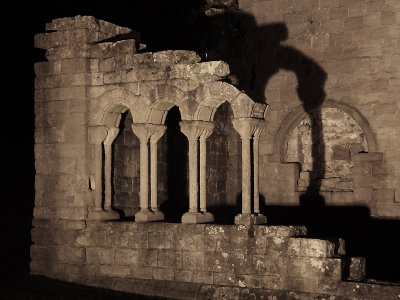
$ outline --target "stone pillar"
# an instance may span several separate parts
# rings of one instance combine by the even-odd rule
[[[233,125],[235,129],[240,135],[242,143],[242,213],[235,217],[235,224],[251,225],[254,224],[266,224],[266,217],[259,213],[258,181],[258,141],[259,135],[263,126],[264,120],[248,118],[233,119]],[[253,179],[254,186],[253,188],[254,196],[254,201],[258,201],[256,205],[254,202],[254,213],[252,213],[252,205],[251,200],[252,188],[251,184]],[[256,140],[255,146],[253,142],[253,175],[251,171],[252,169],[251,143],[256,134]],[[257,166],[254,166],[256,162]]]
[[[206,141],[209,136],[213,133],[214,126],[215,125],[211,123],[210,129],[206,128],[205,127],[200,137],[200,211],[204,213],[206,213],[207,212],[206,207],[206,187],[207,183],[206,178]]]
[[[159,139],[165,132],[165,126],[161,125],[147,124],[132,124],[132,129],[135,134],[140,140],[140,211],[135,216],[135,221],[140,222],[155,221],[164,220],[164,214],[158,209],[157,198],[157,143]],[[151,174],[151,186],[150,190],[151,194],[151,203],[149,203],[149,139],[151,144],[151,158],[150,162],[151,164],[150,168]]]
[[[112,144],[117,136],[119,132],[119,128],[113,127],[107,127],[107,136],[103,143],[104,145],[104,157],[105,155],[104,176],[105,195],[104,202],[104,210],[111,211],[112,201]]]
[[[150,150],[151,154],[150,159],[150,177],[151,185],[150,189],[151,193],[151,210],[153,211],[154,215],[152,220],[164,220],[164,215],[159,209],[157,198],[158,192],[158,171],[157,166],[158,162],[157,157],[157,144],[159,140],[163,135],[166,129],[166,127],[162,125],[157,125],[149,124],[148,126],[151,132],[150,145]]]
[[[100,125],[98,126],[89,126],[88,131],[88,142],[93,145],[94,151],[94,182],[91,183],[91,188],[94,192],[94,209],[89,209],[88,219],[97,220],[102,220],[118,218],[119,214],[112,210],[107,207],[106,203],[103,204],[103,189],[102,191],[103,183],[102,179],[103,171],[103,143],[106,139],[108,135],[108,131],[106,126]],[[111,209],[111,203],[109,207]]]
[[[149,178],[148,167],[149,163],[148,152],[149,151],[148,144],[150,138],[148,129],[146,124],[132,124],[132,129],[135,135],[139,138],[140,142],[140,210],[135,216],[135,221],[148,221],[152,213],[149,208],[148,197],[148,186]]]
[[[253,195],[254,199],[253,201],[254,213],[256,214],[260,214],[259,201],[259,138],[264,128],[260,126],[256,129],[254,134],[253,137],[253,174],[254,178],[253,189]]]
[[[189,149],[188,153],[189,159],[189,211],[182,216],[182,223],[202,223],[211,222],[215,219],[212,214],[207,212],[205,207],[206,205],[205,192],[205,169],[206,163],[205,146],[205,142],[208,136],[213,132],[214,124],[210,122],[200,121],[180,121],[181,130],[188,139],[189,145]],[[198,150],[199,146],[198,142],[203,134],[203,140],[200,155],[203,159],[200,164],[201,174],[200,178],[203,178],[200,183],[202,191],[202,200],[203,211],[199,211],[199,203],[198,198],[199,189]]]

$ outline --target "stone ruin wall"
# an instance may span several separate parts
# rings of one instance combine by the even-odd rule
[[[230,293],[244,295],[263,291],[272,295],[286,297],[293,291],[299,295],[316,294],[334,294],[346,297],[373,297],[398,293],[393,288],[363,283],[354,284],[342,281],[346,276],[363,277],[362,260],[349,264],[340,250],[340,241],[301,239],[304,229],[280,227],[276,229],[260,226],[256,233],[236,227],[222,227],[215,225],[200,225],[188,226],[167,224],[101,223],[87,219],[91,208],[95,206],[92,187],[93,155],[86,128],[98,107],[96,103],[107,90],[122,86],[134,95],[151,95],[151,81],[164,80],[171,65],[180,64],[192,66],[172,81],[181,89],[194,90],[199,83],[217,81],[228,74],[224,64],[198,64],[199,59],[194,53],[185,51],[135,54],[135,41],[129,40],[112,43],[95,43],[117,35],[127,33],[128,29],[88,18],[54,20],[47,28],[52,34],[36,36],[36,46],[46,49],[47,62],[35,64],[35,101],[35,165],[36,169],[34,222],[31,271],[35,273],[70,281],[128,291],[154,294],[156,285],[164,287],[159,295],[173,296],[172,290],[190,291],[206,297]],[[384,1],[384,5],[360,2],[357,10],[352,4],[341,8],[339,1],[309,3],[310,7],[298,7],[275,1],[240,1],[241,9],[251,13],[261,24],[284,19],[289,28],[289,43],[315,59],[329,74],[325,88],[329,102],[326,110],[341,114],[340,118],[360,120],[350,107],[361,113],[374,137],[369,136],[368,153],[349,154],[333,141],[332,148],[338,151],[331,156],[345,155],[352,165],[353,191],[329,191],[330,201],[335,205],[334,194],[346,204],[363,203],[369,206],[373,215],[399,217],[396,189],[399,185],[399,139],[395,136],[399,111],[395,93],[398,88],[394,66],[400,55],[393,42],[398,24],[398,8],[396,2]],[[266,131],[260,138],[260,193],[266,196],[267,205],[277,203],[295,204],[298,198],[300,174],[297,165],[276,160],[274,140],[286,116],[300,105],[294,90],[296,79],[290,72],[280,71],[269,83],[266,93],[270,109],[267,114]],[[222,202],[237,206],[237,194],[240,190],[240,137],[225,122],[233,117],[232,108],[224,104],[216,112],[215,124],[219,127],[209,139],[207,145],[209,179],[206,188],[211,206]],[[138,175],[138,159],[134,157],[139,143],[130,130],[124,131],[115,139],[114,175],[116,195],[121,193],[121,205],[130,215],[138,209],[138,176],[126,177],[123,168],[116,165],[126,162],[134,174]],[[230,157],[224,161],[230,170],[225,182],[215,180],[221,178],[221,151]],[[162,165],[166,141],[164,136],[159,145],[159,174],[168,171]],[[307,28],[310,15],[318,17],[319,31],[312,33]],[[282,258],[275,264],[263,255],[272,252]],[[302,149],[289,140],[288,154]],[[122,92],[106,95],[111,99],[125,99]],[[171,240],[160,234],[171,230],[176,233]],[[305,116],[301,115],[291,129],[298,128]],[[168,194],[167,189],[159,188],[160,200]],[[133,77],[149,81],[149,86],[142,85]],[[140,280],[152,279],[147,290]],[[323,267],[315,269],[309,267],[310,260]],[[293,264],[293,274],[285,267],[291,260]],[[202,249],[205,240],[211,240],[210,248]],[[128,128],[131,116],[127,113],[124,124]],[[141,67],[132,72],[131,67],[136,64]],[[375,36],[377,43],[366,43]],[[355,79],[362,74],[363,84]],[[371,139],[376,144],[371,151]],[[261,13],[271,6],[268,14]],[[208,259],[216,255],[222,259]],[[358,124],[366,136],[365,128]],[[288,190],[288,182],[294,185]]]

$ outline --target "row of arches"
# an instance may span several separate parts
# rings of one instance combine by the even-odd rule
[[[235,169],[235,177],[241,179],[241,185],[236,192],[241,193],[240,197],[235,197],[230,194],[229,198],[240,198],[243,210],[238,214],[235,223],[266,223],[266,218],[261,213],[259,207],[258,166],[258,145],[260,135],[264,128],[266,109],[265,105],[255,103],[249,98],[229,84],[219,82],[206,86],[202,86],[188,96],[176,88],[152,89],[153,96],[159,101],[144,101],[142,96],[136,96],[125,89],[114,89],[107,92],[97,99],[97,109],[92,115],[92,124],[89,128],[89,137],[99,135],[96,141],[90,141],[94,146],[95,173],[93,182],[101,182],[102,191],[97,190],[95,198],[97,210],[101,210],[101,216],[105,212],[112,212],[111,206],[113,173],[111,147],[118,134],[122,116],[129,113],[132,121],[131,128],[133,134],[137,139],[137,154],[140,158],[137,169],[141,170],[136,182],[141,187],[137,194],[141,208],[135,215],[136,221],[149,221],[164,220],[165,216],[159,206],[160,194],[162,203],[168,198],[175,197],[170,192],[166,197],[166,191],[160,191],[158,179],[161,172],[170,182],[175,180],[176,173],[158,170],[162,160],[171,161],[171,157],[160,158],[160,153],[166,153],[171,146],[171,140],[164,140],[159,146],[159,140],[163,140],[168,128],[165,122],[170,111],[180,116],[174,125],[181,136],[179,154],[181,158],[179,162],[170,164],[169,168],[184,168],[181,174],[188,173],[188,205],[182,205],[177,211],[182,212],[182,208],[187,210],[180,220],[187,223],[200,223],[214,221],[214,216],[207,210],[208,186],[210,168],[207,162],[207,153],[212,155],[207,142],[216,129],[215,114],[220,107],[228,107],[233,119],[228,121],[240,141],[241,159],[235,158],[240,167]],[[281,124],[279,129],[275,135],[273,151],[268,160],[283,163],[288,162],[288,148],[293,130],[308,115],[300,105],[291,111]],[[326,100],[320,109],[333,108],[348,114],[360,127],[365,137],[367,147],[364,151],[375,152],[377,147],[374,135],[366,119],[357,110],[346,104],[331,100]],[[167,98],[168,93],[172,94],[176,98]],[[188,160],[184,164],[182,158],[187,156]],[[240,144],[230,142],[231,146]],[[158,152],[158,147],[164,148]],[[182,176],[177,180],[182,181]],[[182,182],[182,188],[186,185]],[[202,102],[200,96],[204,97]],[[100,199],[102,204],[98,205]]]
[[[164,213],[159,209],[158,192],[159,140],[163,137],[167,129],[165,122],[168,113],[174,107],[179,110],[180,117],[179,128],[187,141],[188,173],[188,211],[182,215],[181,221],[185,223],[199,223],[212,222],[215,216],[207,210],[207,140],[213,133],[215,128],[214,117],[217,110],[224,103],[228,103],[232,113],[232,125],[234,129],[240,136],[242,147],[241,182],[242,204],[242,212],[235,217],[235,223],[244,224],[265,223],[267,219],[260,213],[258,201],[258,140],[263,128],[267,105],[255,103],[246,95],[227,83],[219,82],[213,82],[208,85],[202,85],[188,95],[174,87],[165,86],[152,89],[149,97],[136,96],[132,93],[123,89],[110,90],[98,98],[92,105],[93,111],[90,125],[88,129],[89,143],[93,145],[94,173],[93,180],[95,209],[92,215],[96,218],[107,218],[115,216],[112,206],[113,157],[111,146],[118,135],[120,124],[123,114],[129,113],[132,117],[131,130],[140,142],[139,150],[140,188],[139,195],[140,209],[135,215],[135,221],[157,221],[165,219]]]

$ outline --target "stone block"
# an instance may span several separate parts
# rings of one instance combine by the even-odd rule
[[[206,253],[205,252],[187,251],[182,251],[182,269],[185,270],[205,270],[205,260],[206,256],[208,258],[210,254],[206,255]]]
[[[142,231],[134,231],[136,232],[132,232],[128,239],[128,246],[132,248],[141,248],[145,249],[149,248],[148,240],[148,236],[149,237],[147,233]]]
[[[140,279],[152,279],[153,277],[153,269],[150,267],[139,267],[135,266],[137,267],[132,267],[131,274],[132,277]]]
[[[349,14],[349,8],[344,6],[342,7],[335,7],[330,9],[329,12],[329,16],[330,20],[338,20],[347,18]]]
[[[114,65],[115,65],[115,61],[113,57],[109,57],[101,60],[99,60],[99,72],[111,72],[115,70]]]
[[[349,273],[348,278],[349,280],[360,281],[364,280],[366,275],[366,262],[364,257],[351,257],[349,262]]]
[[[41,207],[35,206],[34,209],[33,214],[35,218],[57,218],[58,216],[59,211],[57,208],[53,207]]]
[[[297,277],[326,277],[338,281],[342,279],[343,273],[343,263],[342,259],[334,258],[319,258],[297,257],[293,256],[288,258],[286,266],[287,268],[287,276],[296,278]]]
[[[181,251],[169,250],[159,250],[158,252],[157,265],[158,267],[172,269],[182,269],[182,253]]]
[[[393,11],[382,11],[381,14],[381,24],[385,26],[385,25],[389,25],[396,24],[396,13]]]
[[[89,247],[94,245],[99,246],[110,246],[108,245],[107,245],[106,232],[102,230],[94,231],[92,231],[88,229],[89,230],[82,231],[80,235],[78,235],[76,239],[76,243],[81,246],[89,246]]]
[[[59,217],[62,219],[82,220],[84,220],[87,218],[88,212],[87,208],[81,207],[64,207],[59,209]]]
[[[193,272],[191,271],[189,271],[175,270],[175,279],[173,280],[180,282],[192,282],[192,276]]]
[[[347,31],[352,31],[359,30],[363,28],[364,19],[361,15],[360,17],[354,17],[346,18],[344,21],[344,30]]]
[[[342,6],[342,1],[338,0],[321,0],[320,3],[320,7],[323,8],[331,8],[338,7]]]
[[[372,192],[372,199],[377,202],[384,202],[391,203],[395,202],[395,190],[393,189],[374,189]]]
[[[89,59],[85,58],[78,58],[74,59],[69,59],[60,61],[61,65],[61,73],[63,74],[78,73],[86,73],[90,71],[90,63]]]
[[[353,17],[366,16],[366,7],[364,3],[358,3],[355,5],[351,5],[351,3],[350,2],[349,11],[349,17]]]
[[[139,266],[141,262],[140,263],[140,259],[139,250],[135,249],[116,249],[115,252],[115,264],[118,265]]]
[[[174,270],[169,269],[157,268],[153,268],[153,279],[158,280],[174,280]]]
[[[381,12],[385,7],[385,1],[383,0],[371,0],[373,1],[368,1],[366,4],[366,10],[367,14],[372,14]]]
[[[294,291],[299,291],[311,293],[314,293],[318,291],[318,280],[317,278],[307,277],[293,277],[288,279],[285,287],[287,290]]]
[[[271,275],[271,276],[279,273],[279,261],[278,257],[274,256],[257,255],[253,255],[252,260],[252,269],[255,275],[260,275],[262,276],[267,275]]]
[[[332,159],[335,160],[350,160],[350,152],[349,148],[342,145],[333,145],[332,148]]]
[[[164,232],[149,232],[148,235],[148,245],[149,249],[164,249],[165,247],[165,241],[164,236],[165,238]]]
[[[212,284],[213,282],[213,274],[212,272],[202,271],[193,271],[192,274],[192,281],[193,283]]]
[[[372,188],[356,188],[354,191],[354,196],[357,202],[370,203],[372,200]]]
[[[34,69],[36,76],[41,76],[52,75],[61,74],[61,61],[54,61],[50,62],[46,61],[48,62],[39,62],[34,64]]]
[[[91,45],[81,44],[72,44],[65,47],[60,47],[48,48],[46,51],[46,58],[50,61],[57,61],[63,59],[87,58],[91,57],[90,56],[90,50],[92,47]]]
[[[99,271],[99,275],[101,275],[111,277],[126,277],[130,275],[131,273],[131,267],[126,266],[110,265],[100,265]]]
[[[73,74],[66,74],[46,76],[36,77],[35,82],[35,89],[43,89],[58,88],[74,86],[85,86],[90,83],[89,79],[91,78],[85,73],[77,73]]]
[[[114,251],[112,248],[96,247],[87,247],[86,250],[86,263],[91,264],[112,265],[114,262]]]
[[[91,30],[85,29],[69,29],[69,30],[54,32],[40,34],[36,34],[34,38],[34,44],[36,48],[46,49],[51,48],[66,46],[76,44],[89,44],[99,40],[105,37],[105,35]]]
[[[344,204],[354,204],[355,200],[356,200],[354,195],[353,191],[336,191],[332,193],[332,203],[337,205]]]
[[[344,27],[344,21],[342,20],[329,20],[329,21],[322,23],[321,26],[324,30],[324,31],[335,34],[342,34],[345,32]],[[335,50],[327,53],[332,56],[335,56],[335,53],[337,53],[339,48],[335,48],[337,49]],[[336,44],[337,46],[340,44]]]
[[[122,248],[128,247],[129,239],[131,235],[132,237],[132,232],[126,229],[122,229],[120,230],[116,229],[115,231],[107,231],[106,234],[106,241],[107,245],[111,245],[119,247],[124,247]]]
[[[70,263],[84,263],[86,259],[86,249],[82,247],[56,246],[58,247],[53,247],[53,249],[56,259]]]
[[[376,204],[376,210],[374,214],[381,217],[398,218],[398,213],[400,209],[400,204],[395,202],[381,202]]]
[[[303,256],[316,257],[325,257],[323,258],[335,256],[334,255],[335,245],[331,242],[327,240],[314,239],[306,238],[302,238],[301,241],[301,254],[299,254]]]

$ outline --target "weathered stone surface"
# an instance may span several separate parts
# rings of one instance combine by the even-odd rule
[[[168,296],[186,297],[235,298],[274,297],[289,298],[326,297],[373,299],[392,296],[397,287],[372,286],[362,282],[357,286],[344,281],[344,240],[309,239],[303,226],[250,226],[153,223],[103,222],[88,221],[88,215],[96,211],[100,217],[108,214],[103,209],[103,186],[109,184],[110,159],[104,146],[111,144],[109,133],[117,127],[126,127],[114,141],[113,153],[115,206],[134,216],[138,209],[151,210],[138,200],[145,194],[157,195],[161,203],[147,202],[153,211],[169,197],[168,147],[176,141],[168,140],[168,133],[159,142],[155,154],[159,171],[147,176],[144,170],[150,160],[138,161],[151,151],[140,151],[140,141],[130,129],[133,123],[164,123],[171,107],[178,106],[182,120],[213,122],[217,128],[207,143],[207,204],[237,206],[238,199],[254,208],[252,194],[258,195],[258,190],[249,192],[259,183],[267,204],[297,205],[300,191],[319,190],[328,206],[363,204],[369,207],[372,214],[382,217],[398,217],[400,208],[395,193],[399,153],[396,116],[398,112],[396,71],[397,47],[396,10],[392,1],[349,2],[343,1],[308,1],[300,3],[273,0],[239,2],[254,18],[254,27],[237,31],[237,43],[230,47],[239,54],[241,67],[230,57],[232,75],[227,64],[221,61],[200,62],[200,56],[192,51],[164,51],[152,53],[136,53],[139,36],[126,36],[131,30],[89,17],[56,19],[45,28],[52,31],[35,37],[35,46],[46,49],[47,62],[35,64],[35,114],[36,202],[32,235],[32,271],[57,278],[117,289]],[[264,46],[262,36],[256,36],[258,53],[244,53],[239,44],[250,46],[239,34],[268,33],[272,22],[283,22],[272,28],[283,37]],[[232,119],[247,118],[268,125],[262,135],[250,130],[245,133],[239,125],[240,137],[231,125]],[[307,103],[314,96],[301,93],[322,89],[324,106],[319,117],[311,113]],[[363,280],[365,273],[364,260],[354,258],[349,266],[350,280]],[[258,69],[274,71],[262,82],[263,90],[256,103],[247,93],[246,84],[256,87],[263,76]],[[262,56],[268,45],[286,53],[281,60]],[[244,185],[240,173],[244,168],[252,176],[259,168],[260,176]],[[144,177],[159,180],[148,194],[140,182]],[[241,152],[250,151],[250,163],[239,164]],[[227,8],[211,7],[208,14],[224,13]],[[249,139],[250,146],[241,151],[241,138]],[[246,199],[237,197],[243,186],[247,188]],[[234,1],[222,1],[226,7],[236,7]],[[294,119],[284,118],[300,107]],[[245,211],[245,219],[252,223],[253,215]],[[220,1],[208,1],[209,7],[221,5]],[[259,138],[261,157],[255,155]],[[324,174],[315,172],[316,160]],[[319,73],[320,78],[302,75]],[[194,134],[196,142],[205,136]],[[197,164],[193,163],[188,167],[192,172]],[[291,125],[280,135],[279,129]],[[271,109],[267,112],[266,95]],[[325,156],[316,158],[318,150]],[[245,22],[238,22],[239,26],[247,26]],[[320,121],[319,133],[315,124]]]

